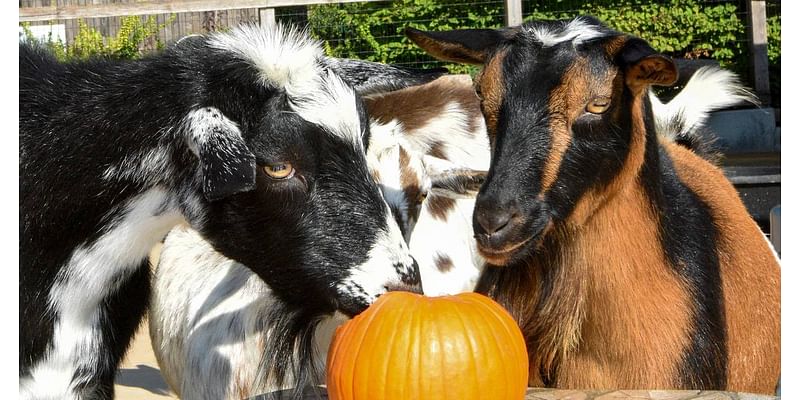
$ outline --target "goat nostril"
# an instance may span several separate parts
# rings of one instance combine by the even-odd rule
[[[500,211],[499,212],[487,213],[477,213],[476,216],[477,221],[486,234],[490,235],[501,230],[507,226],[516,214],[512,212]]]

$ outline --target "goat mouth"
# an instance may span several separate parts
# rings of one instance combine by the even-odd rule
[[[519,261],[538,250],[542,245],[544,236],[550,231],[553,226],[553,221],[549,218],[539,225],[542,227],[532,229],[533,233],[511,243],[499,243],[488,238],[484,238],[476,236],[477,249],[480,255],[489,263],[497,266],[504,266]]]
[[[533,241],[534,237],[530,237],[520,241],[506,246],[501,249],[496,249],[482,245],[479,240],[477,247],[480,255],[490,263],[494,265],[502,266],[507,264],[519,251],[522,248]]]

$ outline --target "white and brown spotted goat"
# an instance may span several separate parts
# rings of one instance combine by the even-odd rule
[[[484,65],[476,83],[492,144],[492,165],[476,201],[474,228],[480,252],[490,263],[478,283],[478,289],[503,303],[518,320],[526,338],[531,362],[531,384],[566,388],[662,388],[719,389],[773,393],[780,373],[780,272],[778,260],[721,170],[691,151],[658,135],[648,91],[651,85],[673,85],[678,75],[672,60],[656,53],[645,41],[609,29],[593,18],[584,17],[561,21],[535,22],[499,30],[464,30],[445,32],[406,31],[412,40],[440,59]]]
[[[319,315],[315,324],[317,329],[306,331],[293,357],[280,361],[292,364],[283,383],[273,380],[275,344],[294,342],[281,337],[282,330],[275,328],[275,319],[292,321],[279,290],[242,265],[223,256],[191,229],[179,228],[172,231],[165,241],[156,272],[150,312],[150,331],[155,353],[164,376],[175,392],[187,399],[238,399],[295,385],[299,379],[291,373],[321,370],[333,329],[346,318],[340,314]],[[447,76],[427,84],[364,100],[372,119],[366,163],[378,183],[404,237],[411,242],[410,250],[419,262],[424,291],[436,294],[472,291],[484,261],[476,254],[471,224],[474,197],[489,162],[489,142],[470,78]],[[323,356],[311,356],[308,347],[315,347]],[[284,275],[290,277],[293,266],[285,265]]]

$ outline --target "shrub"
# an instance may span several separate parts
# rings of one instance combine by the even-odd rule
[[[158,37],[158,33],[175,18],[173,14],[168,21],[163,24],[157,24],[155,17],[150,16],[143,20],[137,16],[128,16],[120,18],[120,27],[115,37],[105,37],[97,30],[88,26],[83,20],[78,20],[78,31],[70,45],[65,45],[60,39],[54,40],[51,34],[42,44],[49,48],[58,59],[63,61],[74,60],[82,60],[90,57],[97,56],[119,59],[135,59],[150,51],[163,48],[164,44]],[[22,26],[27,40],[36,41],[29,28],[29,24],[23,23]]]

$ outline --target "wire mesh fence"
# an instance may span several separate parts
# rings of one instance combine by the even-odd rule
[[[327,52],[332,55],[392,63],[410,67],[448,67],[454,72],[474,72],[470,67],[442,63],[425,54],[405,38],[403,31],[406,26],[432,30],[443,30],[459,28],[498,28],[504,26],[505,1],[477,0],[406,0],[282,7],[274,9],[277,22],[304,27],[324,42]],[[543,1],[522,0],[523,20],[565,18],[586,14],[594,15],[619,30],[646,38],[658,49],[675,57],[690,58],[712,58],[749,80],[748,0],[603,0],[589,3],[575,0]],[[106,42],[116,37],[136,32],[145,37],[138,45],[140,53],[157,49],[188,35],[229,29],[239,23],[260,23],[259,9],[221,10],[213,11],[129,17],[90,18],[83,20],[58,20],[26,24],[26,29],[35,36],[47,36],[67,48],[99,40]],[[774,101],[779,105],[780,77],[780,0],[770,0],[766,2],[770,34],[770,81]],[[49,0],[19,0],[20,7],[40,6]],[[97,0],[59,0],[59,4],[64,3],[79,5],[97,3]],[[103,3],[125,2],[127,0],[99,0]],[[225,1],[220,1],[220,8],[224,8]]]

